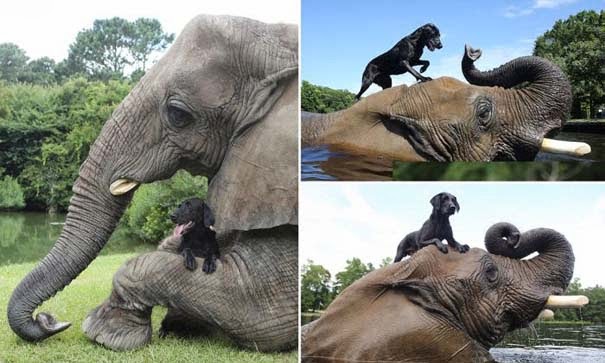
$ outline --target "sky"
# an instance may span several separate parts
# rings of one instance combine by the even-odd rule
[[[535,39],[553,26],[556,20],[564,19],[583,10],[591,9],[599,11],[605,8],[605,0],[466,0],[462,1],[440,0],[380,0],[370,1],[330,0],[302,0],[302,79],[312,83],[337,89],[347,89],[356,94],[359,90],[363,71],[370,60],[389,49],[402,38],[430,21],[438,26],[442,35],[443,49],[430,52],[426,48],[422,59],[430,60],[431,65],[424,74],[431,77],[449,76],[463,80],[460,65],[465,43],[483,49],[482,58],[475,63],[480,70],[491,69],[520,56],[531,55]],[[412,84],[416,81],[410,74],[393,76],[393,85]],[[373,85],[365,95],[378,91],[380,87]]]
[[[160,1],[138,0],[113,0],[91,1],[56,0],[52,1],[32,0],[18,0],[16,1],[3,1],[0,13],[0,43],[11,42],[16,44],[26,51],[27,55],[32,59],[48,56],[59,62],[67,57],[69,46],[75,39],[78,32],[86,28],[91,28],[95,19],[104,19],[118,16],[131,21],[141,17],[156,18],[161,22],[164,31],[178,35],[188,21],[198,14],[225,14],[243,16],[271,23],[280,22],[300,24],[300,0],[257,0],[253,1],[241,0],[202,0],[190,1],[184,0]]]
[[[538,227],[552,228],[565,235],[572,245],[576,259],[574,277],[580,277],[583,286],[605,285],[605,244],[603,238],[603,227],[605,223],[605,183],[449,183],[445,182],[419,183],[395,183],[391,182],[363,183],[302,182],[301,187],[299,233],[301,265],[310,260],[327,268],[333,276],[344,269],[347,260],[357,256],[365,263],[371,262],[375,266],[379,266],[384,257],[394,258],[398,244],[405,235],[420,228],[431,212],[432,208],[429,202],[432,196],[444,191],[455,194],[462,209],[450,219],[455,239],[472,247],[484,248],[484,234],[492,224],[503,221],[513,223],[522,232]]]

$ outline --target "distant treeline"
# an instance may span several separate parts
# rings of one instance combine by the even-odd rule
[[[605,61],[605,10],[600,12],[590,11],[583,11],[564,20],[557,21],[551,29],[536,39],[533,54],[549,59],[560,66],[568,77],[572,85],[573,103],[571,117],[580,119],[596,117],[599,107],[605,106],[605,72],[603,68]],[[354,94],[345,90],[336,90],[326,87],[319,86],[303,81],[301,96],[301,107],[303,111],[322,113],[332,112],[347,108],[353,103]],[[368,60],[374,55],[368,54]]]
[[[95,21],[92,28],[82,30],[70,46],[68,58],[58,63],[46,57],[30,61],[22,49],[11,43],[0,44],[0,210],[25,208],[31,210],[65,212],[68,206],[73,183],[77,177],[80,164],[87,158],[90,146],[113,111],[143,74],[157,52],[165,49],[174,40],[174,35],[164,33],[160,23],[154,19],[139,19],[133,22],[118,18]],[[169,226],[167,215],[182,199],[194,195],[204,198],[207,186],[205,178],[197,177],[181,172],[171,180],[143,186],[137,192],[122,222],[130,227],[133,233],[142,238],[157,241]]]
[[[309,260],[302,266],[301,287],[301,311],[306,312],[314,312],[320,310],[325,310],[328,306],[345,288],[375,269],[371,263],[364,264],[359,258],[348,259],[344,270],[336,274],[334,280],[326,268]],[[582,309],[555,309],[555,319],[559,321],[581,321],[597,323],[605,323],[605,288],[599,286],[584,288],[578,277],[569,285],[566,295],[586,295],[591,302]],[[392,263],[392,259],[388,257],[383,259],[379,267],[383,267]]]

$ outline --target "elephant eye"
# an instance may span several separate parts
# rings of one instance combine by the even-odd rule
[[[477,119],[479,124],[482,128],[486,128],[489,126],[492,115],[492,104],[488,100],[484,99],[479,101],[477,105],[476,110]]]
[[[498,271],[497,267],[493,265],[489,265],[485,271],[486,277],[489,282],[492,283],[496,282],[498,278]]]
[[[181,128],[186,126],[194,121],[194,117],[188,109],[183,103],[176,101],[170,101],[167,106],[167,114],[169,122],[175,127]]]

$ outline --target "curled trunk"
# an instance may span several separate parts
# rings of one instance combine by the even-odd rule
[[[513,88],[510,92],[521,100],[520,104],[525,106],[527,113],[524,113],[528,122],[535,121],[546,122],[547,131],[562,128],[567,114],[570,110],[572,97],[571,86],[566,76],[558,66],[543,58],[532,56],[519,57],[493,70],[483,72],[476,69],[474,63],[481,55],[481,50],[476,50],[467,45],[462,62],[462,71],[467,81],[471,84],[479,86],[496,86],[508,89]]]
[[[59,323],[49,314],[40,312],[34,320],[32,314],[40,305],[61,290],[80,274],[95,258],[111,236],[129,200],[129,197],[115,198],[109,192],[109,183],[105,186],[103,182],[107,177],[99,174],[98,162],[104,159],[102,151],[104,143],[100,137],[95,144],[88,158],[81,167],[79,176],[73,187],[74,195],[71,200],[65,224],[62,233],[48,254],[20,283],[13,292],[8,305],[7,314],[9,324],[13,331],[22,338],[29,341],[40,341],[69,327],[70,323]]]

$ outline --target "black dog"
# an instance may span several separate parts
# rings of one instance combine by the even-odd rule
[[[448,193],[439,193],[433,197],[430,201],[433,207],[432,213],[429,218],[423,225],[421,229],[406,235],[404,239],[399,243],[396,256],[394,262],[399,262],[407,255],[411,255],[420,249],[434,243],[443,253],[447,253],[448,249],[446,245],[442,243],[443,238],[447,241],[449,245],[462,253],[469,251],[469,246],[460,244],[454,239],[452,229],[449,222],[449,216],[460,210],[456,197]]]
[[[392,81],[390,75],[397,75],[409,72],[419,81],[423,82],[431,80],[431,78],[423,76],[416,71],[412,66],[422,65],[420,73],[424,73],[430,64],[428,60],[420,60],[425,46],[431,51],[442,48],[439,29],[434,24],[426,24],[419,28],[411,34],[401,39],[393,48],[371,60],[366,67],[363,76],[361,89],[355,98],[359,100],[362,94],[374,83],[375,83],[384,89],[392,87]]]
[[[198,267],[194,256],[205,258],[202,270],[207,273],[213,273],[216,269],[216,259],[220,257],[216,237],[216,233],[213,228],[215,221],[212,211],[204,201],[198,198],[191,198],[181,203],[175,211],[170,217],[173,223],[177,224],[176,230],[182,229],[182,239],[179,247],[177,251],[183,255],[185,267],[190,270],[194,270]]]

